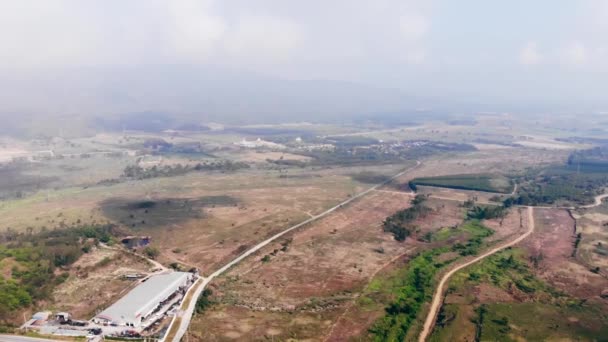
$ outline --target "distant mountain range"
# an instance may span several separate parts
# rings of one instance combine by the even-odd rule
[[[127,114],[148,112],[163,113],[172,117],[172,122],[194,121],[201,122],[249,123],[299,121],[339,121],[383,115],[398,117],[414,115],[421,108],[431,108],[431,100],[414,98],[394,89],[383,89],[342,81],[312,80],[285,80],[225,69],[175,66],[148,66],[133,68],[84,68],[40,71],[26,76],[12,77],[8,75],[0,78],[0,112],[4,113],[3,120],[21,120],[25,114],[38,118],[73,117],[102,120],[121,117]]]

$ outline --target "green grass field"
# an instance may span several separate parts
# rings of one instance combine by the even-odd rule
[[[480,174],[474,174],[470,175],[455,175],[435,177],[416,178],[410,182],[416,185],[441,187],[456,189],[503,193],[509,193],[513,190],[513,186],[509,178],[500,175]]]
[[[480,224],[480,222],[476,220],[471,220],[473,221],[468,221],[461,225],[455,228],[451,228],[445,227],[434,233],[431,237],[431,241],[445,241],[453,237],[459,236],[465,233],[468,237],[473,238],[482,238],[491,235],[492,231]]]

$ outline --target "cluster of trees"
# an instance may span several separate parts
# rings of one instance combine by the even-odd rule
[[[134,179],[144,179],[160,177],[169,177],[182,175],[194,171],[220,171],[224,172],[235,171],[240,169],[249,168],[249,164],[242,162],[237,162],[229,160],[223,160],[219,161],[199,163],[193,166],[177,164],[175,165],[153,166],[150,168],[144,168],[138,165],[131,165],[126,167],[123,171],[123,177]]]
[[[6,317],[11,312],[22,307],[25,307],[31,304],[32,298],[30,294],[15,281],[11,279],[5,279],[2,277],[0,277],[0,317]]]
[[[559,201],[566,201],[576,204],[587,204],[592,202],[594,196],[599,194],[608,184],[608,147],[599,147],[591,149],[573,152],[569,157],[567,164],[538,170],[532,170],[522,177],[519,182],[518,195],[504,200],[505,205],[530,205],[553,204]]]
[[[566,201],[578,204],[584,204],[592,202],[594,196],[600,193],[601,189],[608,184],[608,173],[583,173],[570,172],[561,174],[548,174],[540,175],[524,182],[520,185],[517,196],[507,198],[504,202],[505,206],[518,205],[532,205],[553,204],[559,201]]]
[[[601,147],[597,147],[590,149],[573,152],[568,159],[568,165],[574,167],[580,171],[581,167],[584,172],[604,172],[608,171],[608,146],[603,146]]]
[[[386,315],[374,324],[370,331],[374,336],[374,340],[381,341],[404,341],[407,333],[410,327],[415,320],[424,302],[427,301],[432,294],[433,289],[432,284],[433,277],[444,264],[437,261],[435,257],[444,251],[440,249],[434,249],[423,253],[411,260],[408,264],[408,269],[401,281],[403,285],[396,289],[395,300],[386,307]]]
[[[383,231],[392,233],[397,241],[404,241],[415,229],[412,222],[418,218],[427,214],[431,209],[425,206],[424,203],[427,197],[423,195],[417,195],[411,202],[412,206],[406,209],[399,211],[385,219],[383,223]]]
[[[512,185],[505,179],[502,176],[489,174],[466,174],[464,175],[456,175],[432,177],[423,177],[414,179],[409,182],[411,188],[415,189],[417,185],[425,186],[432,186],[456,189],[469,190],[474,190],[492,192],[506,193],[512,191]]]
[[[279,159],[266,159],[267,162],[273,164],[284,166],[304,167],[308,165],[309,164],[305,161],[292,159],[283,159],[282,157]]]
[[[370,140],[364,137],[349,137],[349,139],[332,140],[322,142],[332,144],[335,148],[331,150],[318,150],[306,152],[296,152],[312,158],[308,165],[314,166],[319,165],[364,165],[384,163],[393,163],[401,161],[419,159],[431,155],[444,152],[461,151],[471,151],[476,149],[471,145],[463,144],[446,144],[428,141],[420,141],[415,144],[408,145],[409,142],[404,142],[406,146],[392,146],[391,144],[379,143],[374,139]]]
[[[89,252],[92,246],[100,242],[111,242],[117,228],[112,225],[101,225],[99,226],[89,226],[75,227],[57,230],[43,230],[37,233],[30,230],[24,233],[6,229],[1,235],[3,243],[0,247],[0,260],[10,258],[15,262],[9,279],[0,278],[0,315],[29,305],[34,301],[48,299],[54,287],[67,279],[68,273],[59,271],[75,262],[84,253]]]
[[[480,220],[487,219],[503,218],[508,212],[508,207],[504,206],[473,206],[467,213],[467,217],[470,219]]]

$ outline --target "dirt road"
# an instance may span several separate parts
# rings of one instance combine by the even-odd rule
[[[608,198],[608,194],[603,194],[594,197],[594,203],[589,205],[580,206],[579,208],[587,209],[590,208],[596,207],[602,204],[602,201],[606,198]]]
[[[172,341],[179,342],[186,332],[196,305],[196,300],[211,280],[225,272],[230,268],[267,245],[273,241],[289,232],[299,228],[328,215],[355,200],[385,185],[404,174],[421,165],[421,161],[417,161],[415,166],[412,167],[396,174],[389,179],[353,196],[337,205],[296,225],[292,226],[261,242],[256,245],[207,277],[203,278],[203,284],[197,288],[193,295],[192,300],[188,303],[186,308],[182,308],[182,315],[177,328],[173,324],[178,320],[173,320],[167,331],[166,336],[173,336]],[[173,333],[174,328],[178,332]],[[165,341],[164,337],[161,341]]]
[[[528,230],[522,235],[508,242],[493,248],[486,252],[462,264],[458,265],[444,275],[441,279],[434,294],[430,309],[424,324],[424,326],[418,340],[420,342],[425,342],[431,331],[435,322],[442,300],[445,285],[451,276],[462,269],[498,252],[504,249],[512,246],[520,242],[529,236],[534,230],[534,226],[533,207],[528,207]]]

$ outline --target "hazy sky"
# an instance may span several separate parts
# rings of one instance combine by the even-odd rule
[[[218,66],[292,79],[321,79],[353,81],[376,86],[398,88],[415,95],[474,98],[479,101],[581,103],[597,105],[598,109],[605,109],[608,71],[608,0],[538,0],[530,1],[444,0],[440,1],[374,0],[199,0],[97,0],[0,0],[0,73],[18,74],[48,68],[100,67],[171,64]]]

